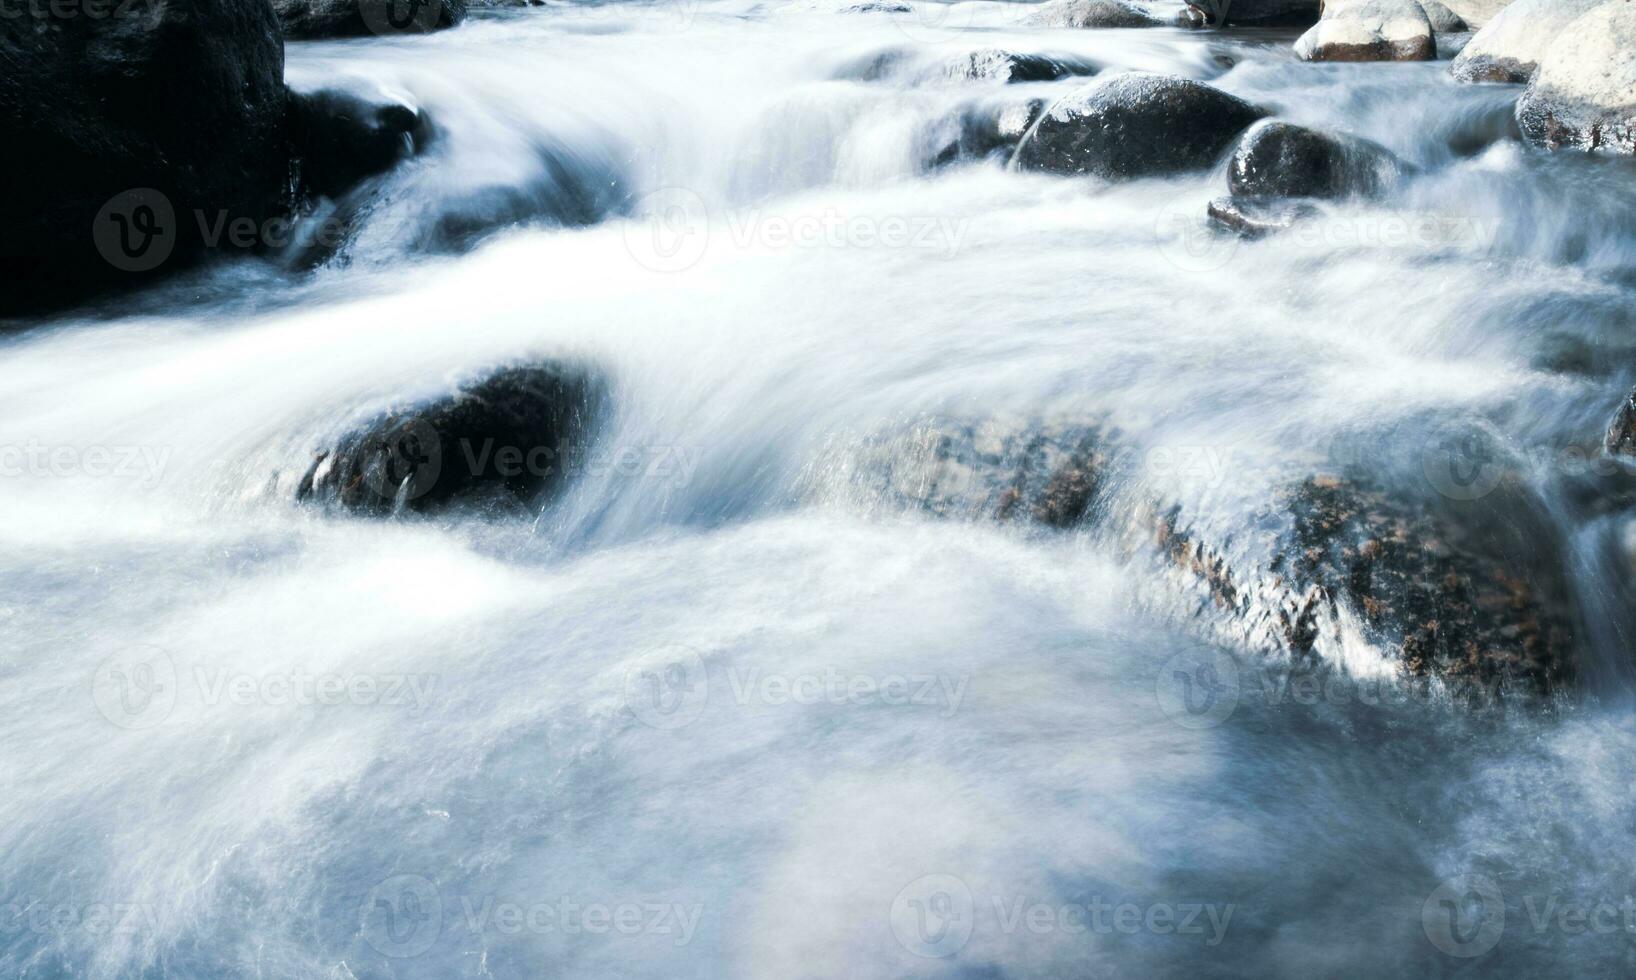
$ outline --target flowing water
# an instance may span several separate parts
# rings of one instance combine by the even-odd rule
[[[289,45],[289,82],[389,94],[424,108],[439,131],[423,155],[369,187],[368,218],[343,256],[312,269],[243,257],[9,336],[0,352],[0,494],[2,974],[27,978],[906,977],[1628,975],[1636,964],[1636,837],[1626,524],[1561,501],[1562,447],[1591,445],[1636,374],[1636,187],[1627,168],[1526,152],[1507,135],[1515,88],[1455,86],[1440,65],[1309,66],[1291,59],[1288,34],[1040,30],[1013,4],[965,3],[905,13],[710,1],[491,11],[436,36]],[[933,415],[979,418],[1115,416],[1145,459],[1113,492],[1186,500],[1225,534],[1244,529],[1271,492],[1359,438],[1415,454],[1448,424],[1477,426],[1522,461],[1555,515],[1580,616],[1580,683],[1556,704],[1473,707],[1400,687],[1384,653],[1347,643],[1340,682],[1314,696],[1201,626],[1191,601],[1102,536],[931,517],[869,493],[845,471],[867,437]],[[1108,185],[1007,170],[1005,157],[946,159],[966,117],[1083,84],[958,79],[945,65],[984,48],[1047,54],[1086,71],[1156,70],[1202,78],[1297,121],[1377,139],[1418,168],[1389,200],[1336,207],[1298,233],[1242,244],[1209,235],[1202,215],[1222,173]],[[292,488],[312,451],[398,397],[431,396],[492,366],[545,356],[591,364],[612,390],[602,433],[561,496],[534,515],[365,520],[296,504]],[[1201,714],[1165,688],[1177,661],[1213,663],[1233,689]]]

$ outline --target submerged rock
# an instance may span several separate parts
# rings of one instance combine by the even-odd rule
[[[513,508],[531,503],[546,492],[559,487],[575,455],[584,449],[601,404],[601,386],[581,367],[548,365],[505,368],[433,402],[394,408],[318,454],[296,489],[297,500],[315,500],[361,514],[382,515],[400,511],[435,512],[458,503]]]
[[[1606,0],[1516,0],[1473,37],[1451,64],[1451,73],[1457,80],[1471,82],[1525,83],[1530,80],[1553,41],[1575,20],[1602,4]]]
[[[1330,0],[1326,2],[1321,20],[1295,43],[1296,56],[1309,61],[1401,61],[1432,60],[1436,58],[1436,45],[1433,29],[1425,11],[1416,0]]]
[[[1347,135],[1321,132],[1277,120],[1262,120],[1245,133],[1234,152],[1229,170],[1229,188],[1234,197],[1255,200],[1290,198],[1319,198],[1326,199],[1376,195],[1392,187],[1403,173],[1403,165],[1390,150],[1370,141]]]
[[[1048,528],[1084,527],[1160,564],[1184,593],[1201,592],[1197,613],[1206,630],[1294,660],[1331,655],[1343,658],[1348,645],[1362,641],[1396,659],[1405,676],[1512,683],[1540,692],[1556,691],[1574,678],[1574,617],[1550,518],[1519,480],[1504,480],[1476,500],[1438,495],[1428,484],[1387,489],[1364,473],[1318,474],[1292,483],[1257,511],[1226,519],[1155,498],[1132,500],[1131,489],[1142,484],[1126,436],[1105,420],[1003,418],[980,422],[938,419],[852,449],[849,467],[823,466],[825,474],[844,468],[852,496],[950,518],[1027,522]],[[1242,528],[1238,542],[1218,529]]]
[[[1121,0],[1049,0],[1041,5],[1025,20],[1030,25],[1064,28],[1140,28],[1164,26],[1166,22],[1139,5]]]
[[[1258,239],[1291,228],[1299,221],[1315,214],[1316,210],[1310,204],[1277,202],[1264,202],[1232,198],[1219,198],[1211,201],[1207,207],[1207,215],[1213,223],[1248,239]]]
[[[1203,83],[1176,76],[1131,72],[1100,79],[1053,103],[1020,145],[1014,160],[1021,168],[1067,174],[1086,174],[1113,180],[1167,175],[1210,168],[1239,133],[1268,114],[1265,110]]]
[[[1554,150],[1566,148],[1636,156],[1636,4],[1627,0],[1612,0],[1581,17],[1562,30],[1546,52],[1533,79],[1517,106],[1517,121],[1525,138],[1537,145]]]
[[[428,119],[416,108],[400,102],[373,102],[347,92],[325,89],[312,94],[291,94],[289,108],[289,131],[297,162],[299,187],[306,193],[334,197],[365,178],[387,171],[427,143],[433,130]]]
[[[1001,418],[975,421],[933,417],[902,432],[885,433],[865,441],[862,447],[848,447],[846,473],[852,479],[849,494],[943,516],[977,520],[1026,520],[1054,528],[1066,528],[1083,521],[1095,506],[1111,461],[1105,450],[1117,437],[1095,420]]]
[[[385,36],[426,33],[457,25],[466,18],[466,0],[320,0],[271,0],[286,36],[295,39],[314,39],[378,35]]]
[[[1019,141],[1047,105],[1043,99],[1029,99],[1021,102],[985,102],[967,106],[955,117],[934,128],[926,158],[932,167],[941,167],[964,160],[981,159],[1002,154],[1008,157],[1014,152]]]
[[[8,279],[0,307],[18,311],[81,298],[93,288],[125,284],[162,267],[173,268],[201,252],[200,215],[208,226],[222,219],[260,221],[280,211],[289,159],[284,147],[283,51],[277,23],[266,0],[169,0],[101,16],[41,17],[18,13],[0,18],[0,142],[5,145],[0,174],[8,190],[0,207],[0,254],[8,259]]]

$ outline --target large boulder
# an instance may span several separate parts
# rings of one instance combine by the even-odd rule
[[[1321,20],[1295,43],[1296,56],[1309,61],[1403,61],[1434,60],[1437,55],[1433,28],[1425,11],[1416,0],[1327,0]]]
[[[1528,89],[1517,104],[1517,119],[1523,135],[1533,143],[1553,150],[1568,148],[1636,156],[1636,1],[1611,0],[1581,17],[1564,29],[1546,52]]]
[[[1049,0],[1037,7],[1025,21],[1031,25],[1062,28],[1139,28],[1163,26],[1166,22],[1141,6],[1122,0]]]
[[[8,261],[8,282],[0,306],[15,312],[78,297],[99,286],[122,283],[203,248],[199,226],[243,217],[258,222],[279,210],[289,162],[284,147],[285,92],[280,27],[267,0],[148,0],[106,16],[0,17],[0,141],[6,145],[0,175],[8,189],[0,206],[0,252]]]
[[[318,452],[296,490],[297,499],[318,501],[361,514],[382,515],[404,512],[436,512],[457,504],[499,509],[523,509],[560,485],[584,450],[603,399],[601,386],[581,367],[549,364],[505,368],[431,402],[396,406],[341,438],[332,448]]]
[[[1469,82],[1525,83],[1530,80],[1552,42],[1574,21],[1608,0],[1517,0],[1474,36],[1452,63],[1451,72],[1456,79]]]
[[[426,33],[457,25],[466,18],[466,0],[272,0],[286,36],[296,39],[314,39],[376,35],[385,36]]]
[[[1519,480],[1504,479],[1486,495],[1436,492],[1429,479],[1375,478],[1355,466],[1293,480],[1249,513],[1228,515],[1166,502],[1164,488],[1138,490],[1154,457],[1103,416],[1028,418],[1011,416],[979,420],[936,418],[839,448],[844,457],[813,470],[824,475],[811,490],[825,497],[844,496],[861,505],[911,510],[943,518],[1092,530],[1139,562],[1151,561],[1162,579],[1191,597],[1204,632],[1297,662],[1325,656],[1338,663],[1368,648],[1394,658],[1404,676],[1473,682],[1486,690],[1505,682],[1542,693],[1567,685],[1575,675],[1574,614],[1548,512]]]
[[[1099,79],[1053,103],[1021,142],[1013,161],[1022,168],[1068,174],[1087,174],[1111,180],[1169,175],[1210,168],[1244,129],[1267,115],[1266,110],[1200,82],[1176,76],[1131,72]]]
[[[1371,141],[1347,135],[1321,132],[1278,120],[1262,120],[1245,133],[1235,148],[1229,170],[1229,189],[1236,199],[1271,200],[1286,198],[1320,198],[1327,199],[1376,195],[1392,187],[1403,174],[1403,166],[1391,151]]]

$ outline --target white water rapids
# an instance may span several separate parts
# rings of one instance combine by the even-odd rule
[[[439,132],[424,154],[381,182],[381,211],[345,260],[299,275],[241,258],[0,340],[0,848],[0,976],[33,978],[632,978],[1631,975],[1636,958],[1636,802],[1625,528],[1607,517],[1565,531],[1582,612],[1581,688],[1555,710],[1478,710],[1393,692],[1384,659],[1349,648],[1349,689],[1306,698],[1238,649],[1204,647],[1188,607],[1094,536],[931,518],[864,499],[830,476],[848,441],[926,415],[1113,413],[1148,453],[1144,479],[1230,531],[1349,436],[1387,431],[1410,446],[1439,424],[1476,419],[1546,470],[1561,445],[1592,443],[1636,376],[1636,184],[1624,166],[1545,157],[1506,138],[1514,87],[1455,85],[1442,64],[1317,66],[1295,63],[1286,34],[1028,28],[1015,4],[965,3],[908,14],[725,1],[490,11],[434,36],[288,45],[289,83],[393,94],[425,109]],[[984,47],[1206,79],[1296,122],[1374,138],[1419,168],[1391,200],[1341,206],[1309,230],[1250,244],[1210,237],[1203,218],[1222,173],[1116,185],[1009,171],[1001,158],[930,167],[963,110],[1082,85],[949,80],[938,65]],[[593,456],[535,520],[361,519],[295,503],[291,487],[314,449],[398,397],[435,394],[492,366],[539,357],[584,361],[609,380],[613,404]],[[1203,650],[1238,666],[1235,706],[1205,723],[1165,702],[1165,664]],[[404,248],[405,229],[528,216],[464,251]],[[133,671],[124,699],[97,682],[111,662]]]

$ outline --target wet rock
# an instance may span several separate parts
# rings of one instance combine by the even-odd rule
[[[1068,528],[1088,519],[1099,499],[1113,461],[1106,447],[1117,443],[1118,435],[1095,420],[1003,417],[977,421],[934,417],[903,430],[884,433],[843,448],[845,466],[824,468],[832,476],[839,470],[843,493],[856,499],[968,520],[1028,521],[1052,528]]]
[[[1604,448],[1608,454],[1616,456],[1636,457],[1636,391],[1633,391],[1623,402],[1611,421],[1607,430],[1604,441]]]
[[[1636,156],[1636,4],[1626,0],[1611,0],[1574,21],[1559,34],[1544,55],[1529,87],[1517,104],[1517,121],[1525,139],[1551,150],[1568,149]]]
[[[1434,31],[1438,33],[1455,33],[1467,31],[1469,26],[1459,16],[1438,0],[1418,0]]]
[[[1346,135],[1322,132],[1276,120],[1262,120],[1245,133],[1234,152],[1229,170],[1229,188],[1234,197],[1252,200],[1269,200],[1287,198],[1315,198],[1326,199],[1378,195],[1397,183],[1404,167],[1388,149],[1370,141]]]
[[[576,453],[583,452],[602,402],[601,386],[582,367],[554,365],[508,367],[429,403],[395,407],[318,454],[297,487],[296,498],[330,504],[359,514],[382,515],[403,511],[434,512],[459,504],[515,509],[536,501],[542,494],[559,487]]]
[[[279,211],[289,162],[284,147],[283,51],[277,23],[266,0],[167,0],[120,10],[119,15],[46,17],[14,12],[0,21],[0,144],[0,176],[8,190],[0,204],[0,255],[7,259],[7,285],[0,293],[0,308],[13,311],[46,307],[177,266],[203,250],[196,217],[261,220]]]
[[[298,184],[305,193],[333,197],[366,178],[388,170],[429,142],[432,130],[429,120],[415,107],[396,101],[375,102],[338,90],[325,90],[309,94],[291,94],[289,106],[290,139],[296,155]]]
[[[891,0],[866,0],[866,2],[857,3],[841,8],[841,12],[846,13],[913,13],[913,8],[910,4]]]
[[[465,19],[467,10],[466,0],[314,0],[272,0],[285,36],[294,39],[313,39],[368,36],[372,35],[387,36],[427,33],[457,25]]]
[[[1473,37],[1451,64],[1451,74],[1459,81],[1474,82],[1524,83],[1530,80],[1552,42],[1575,20],[1602,4],[1606,0],[1516,0]]]
[[[1054,103],[1020,145],[1014,161],[1024,169],[1091,175],[1111,180],[1168,175],[1210,168],[1240,132],[1268,114],[1265,110],[1205,84],[1181,77],[1132,72],[1100,79]]]
[[[1311,61],[1411,61],[1436,59],[1436,47],[1432,25],[1417,0],[1330,0],[1326,3],[1321,20],[1295,43],[1295,52],[1301,59]]]
[[[1232,26],[1310,26],[1318,20],[1321,12],[1321,0],[1231,0],[1231,4],[1219,4],[1226,7],[1225,23]],[[1210,21],[1214,22],[1220,18],[1212,16]],[[1209,4],[1204,4],[1205,8],[1209,13]]]
[[[1328,604],[1347,600],[1371,633],[1400,649],[1405,669],[1419,675],[1525,678],[1546,691],[1559,686],[1572,675],[1572,627],[1563,587],[1534,549],[1542,534],[1523,531],[1523,525],[1543,523],[1539,514],[1514,513],[1502,524],[1488,521],[1505,509],[1499,506],[1467,507],[1463,514],[1444,513],[1374,489],[1358,479],[1319,478],[1307,481],[1292,495],[1288,505],[1294,518],[1292,547],[1278,555],[1273,569],[1295,582],[1311,582]]]
[[[1030,25],[1061,28],[1139,28],[1163,26],[1166,22],[1139,5],[1118,0],[1049,0],[1041,5],[1025,20]]]
[[[1078,59],[1060,58],[1038,54],[1022,54],[991,48],[970,52],[956,57],[944,64],[943,73],[946,77],[958,80],[989,80],[1011,83],[1051,81],[1070,76],[1083,76],[1096,74],[1096,66]]]
[[[1206,213],[1213,223],[1248,239],[1262,238],[1293,227],[1296,223],[1317,213],[1310,204],[1279,202],[1262,202],[1229,198],[1211,200]]]
[[[932,132],[931,149],[927,156],[932,166],[939,167],[965,160],[981,159],[998,155],[1010,156],[1025,133],[1044,110],[1046,103],[1044,99],[1031,99],[1020,102],[996,103],[985,102],[966,107],[954,118]]]

